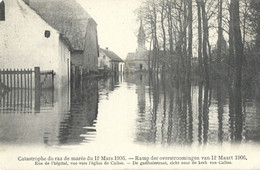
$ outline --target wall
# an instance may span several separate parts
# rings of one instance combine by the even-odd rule
[[[83,63],[84,51],[73,51],[71,54],[71,59],[72,65],[77,66],[83,66]]]
[[[0,38],[0,68],[29,68],[40,67],[41,70],[54,70],[56,73],[55,80],[61,72],[62,74],[60,58],[60,49],[65,50],[64,54],[67,58],[69,57],[68,50],[64,46],[60,44],[59,39],[59,32],[50,26],[28,6],[24,2],[20,0],[5,0],[6,17],[6,21],[0,21],[0,31],[1,29]],[[45,37],[45,30],[50,30],[50,37],[48,38]]]
[[[98,45],[97,30],[97,26],[93,19],[90,18],[88,23],[86,35],[85,46],[83,62],[83,65],[84,69],[87,69],[87,71],[97,71],[98,61]]]
[[[99,50],[98,64],[98,68],[100,69],[104,69],[104,67],[107,67],[107,69],[111,69],[110,59],[111,60],[107,55],[106,57],[106,54],[101,50]]]
[[[148,68],[148,58],[149,52],[147,50],[138,48],[136,51],[135,56],[135,71],[139,71],[141,70],[140,68],[141,63],[142,65],[142,70],[147,70]]]
[[[41,67],[41,70],[49,70],[58,68],[58,62],[57,58],[58,54],[58,46],[59,34],[56,30],[52,28],[39,17],[36,13],[20,0],[9,0],[5,1],[6,9],[6,20],[0,22],[0,28],[1,32],[0,37],[0,68],[32,68],[36,66]],[[50,37],[48,38],[44,37],[45,30],[50,30]]]
[[[129,73],[136,71],[135,70],[135,61],[133,59],[129,59],[129,58],[125,60],[125,71]]]
[[[135,71],[141,71],[140,66],[141,63],[142,65],[142,70],[148,70],[148,65],[147,60],[142,60],[138,59],[140,60],[135,60]]]
[[[57,71],[58,80],[60,81],[59,84],[65,85],[67,84],[68,86],[70,79],[70,65],[71,59],[70,61],[71,56],[68,45],[60,38],[59,45],[59,56],[60,60],[59,65],[59,71]]]
[[[125,68],[126,72],[130,72],[141,71],[140,68],[140,64],[142,64],[142,70],[145,71],[143,70],[148,70],[148,61],[145,59],[136,59],[132,60],[133,59],[129,60],[126,60],[125,63]]]
[[[123,74],[124,72],[124,65],[126,65],[122,62],[119,62],[119,72]]]
[[[148,51],[145,49],[137,48],[136,52],[134,54],[130,53],[128,55],[126,60],[125,61],[125,70],[126,72],[131,73],[137,71],[141,71],[140,66],[142,63],[142,69],[143,71],[148,70],[148,61],[149,51]]]

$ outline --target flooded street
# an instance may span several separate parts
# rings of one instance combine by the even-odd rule
[[[0,170],[29,169],[188,169],[259,169],[260,131],[260,0],[229,1],[199,0],[120,0],[0,0]]]
[[[65,87],[59,90],[55,89],[43,90],[38,104],[34,97],[34,91],[20,90],[9,91],[0,97],[0,144],[11,145],[28,145],[61,146],[97,144],[110,146],[111,145],[122,145],[135,144],[139,145],[148,144],[164,146],[175,145],[189,145],[193,146],[204,145],[209,145],[238,142],[247,143],[258,143],[260,139],[260,109],[259,102],[253,88],[244,95],[243,100],[243,107],[242,119],[237,119],[232,112],[232,103],[229,102],[228,90],[222,85],[220,91],[215,83],[209,91],[211,97],[206,102],[201,94],[207,90],[196,82],[192,83],[191,92],[191,99],[185,97],[182,92],[184,87],[172,87],[170,82],[162,82],[159,77],[159,83],[155,84],[149,78],[148,74],[142,73],[138,73],[130,75],[121,75],[104,78],[92,78],[84,79],[79,82],[72,83],[71,87]],[[205,104],[209,106],[205,110]]]

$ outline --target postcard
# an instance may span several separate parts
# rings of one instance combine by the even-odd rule
[[[260,145],[260,53],[259,49],[260,43],[260,1],[256,0],[120,0],[0,0],[0,170],[29,169],[130,169],[260,169],[259,157]]]

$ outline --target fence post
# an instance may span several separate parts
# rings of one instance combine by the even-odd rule
[[[6,80],[7,84],[6,82],[6,85],[9,89],[9,77],[10,73],[9,75],[9,69],[7,69],[6,72],[7,73],[6,76],[7,77]]]
[[[3,82],[2,82],[5,86],[5,69],[3,69]]]
[[[35,111],[40,111],[40,94],[41,90],[40,75],[40,67],[34,67],[35,79]]]
[[[10,69],[10,88],[13,88],[13,71],[14,70]]]
[[[52,75],[52,89],[54,89],[54,73],[53,69],[51,73]]]

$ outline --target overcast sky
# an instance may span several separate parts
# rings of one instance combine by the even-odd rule
[[[139,25],[139,23],[136,18],[137,18],[134,12],[136,8],[138,8],[142,0],[77,0],[77,2],[81,4],[83,8],[85,8],[88,13],[94,18],[98,25],[98,37],[100,48],[104,48],[108,47],[110,51],[113,51],[123,59],[125,59],[128,52],[135,52],[137,45],[137,38],[136,36]]]

